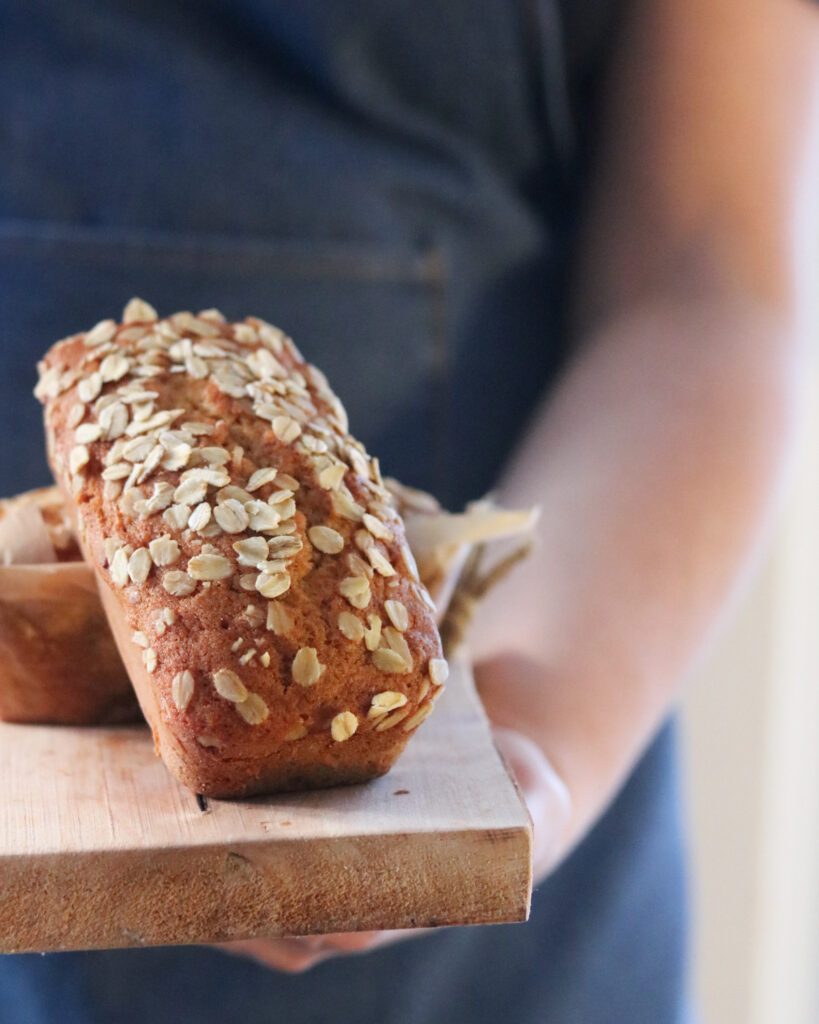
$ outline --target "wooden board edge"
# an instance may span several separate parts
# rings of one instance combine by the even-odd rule
[[[0,861],[0,953],[40,952],[161,945],[203,944],[252,937],[516,922],[527,920],[531,897],[532,828],[514,827],[506,829],[337,838],[320,845],[298,840],[173,850],[151,853],[124,851],[104,856],[85,854],[6,858]]]

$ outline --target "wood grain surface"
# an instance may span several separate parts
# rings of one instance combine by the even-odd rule
[[[146,729],[52,727],[0,724],[0,953],[208,942],[253,936],[518,921],[527,917],[531,893],[531,823],[518,792],[493,745],[488,724],[465,666],[456,666],[435,712],[422,726],[391,773],[362,786],[232,801],[199,801],[162,767]]]

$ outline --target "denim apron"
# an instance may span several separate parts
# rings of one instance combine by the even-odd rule
[[[435,492],[452,508],[487,491],[565,356],[562,297],[586,145],[593,132],[593,100],[614,10],[587,0],[447,0],[331,2],[327,0],[0,0],[0,494],[46,483],[40,411],[30,394],[35,360],[53,340],[118,312],[132,294],[149,299],[162,313],[218,305],[230,319],[256,313],[284,327],[329,377],[349,411],[351,426],[393,476]],[[287,976],[210,949],[170,948],[0,958],[0,1020],[5,1024],[308,1022],[584,1024],[670,1024],[684,1019],[686,922],[672,727],[665,727],[603,819],[567,862],[536,891],[528,924],[446,930],[362,956],[327,962],[305,975]]]

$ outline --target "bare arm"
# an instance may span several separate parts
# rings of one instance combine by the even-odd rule
[[[504,501],[542,505],[538,553],[484,608],[474,639],[480,689],[493,721],[528,735],[545,752],[569,787],[573,815],[553,855],[563,855],[603,809],[667,712],[681,679],[702,649],[759,544],[773,504],[792,437],[809,335],[808,274],[819,274],[810,245],[819,234],[816,210],[819,61],[819,13],[797,0],[644,0],[636,4],[614,71],[610,106],[576,279],[579,354],[510,466],[501,487]]]
[[[805,244],[819,234],[812,193],[819,191],[817,86],[819,82],[819,14],[797,0],[639,0],[617,63],[577,281],[577,324],[582,350],[511,464],[503,482],[503,497],[512,504],[534,502],[543,506],[538,554],[486,603],[473,637],[481,691],[493,721],[513,731],[501,735],[527,790],[541,850],[540,868],[566,853],[603,809],[666,713],[681,679],[703,645],[760,541],[793,431],[795,402],[808,328],[806,286],[819,271]],[[231,944],[231,949],[281,969],[300,970],[330,956],[373,948],[396,936],[380,933]],[[537,761],[537,747],[554,763],[569,789],[572,816],[558,837],[552,834],[561,816],[560,786]]]

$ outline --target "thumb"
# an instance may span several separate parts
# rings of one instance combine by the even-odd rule
[[[533,868],[535,884],[554,867],[564,852],[564,840],[571,816],[571,798],[567,788],[540,747],[532,740],[515,730],[495,726],[492,731],[496,746],[514,775],[521,791],[533,822]]]

